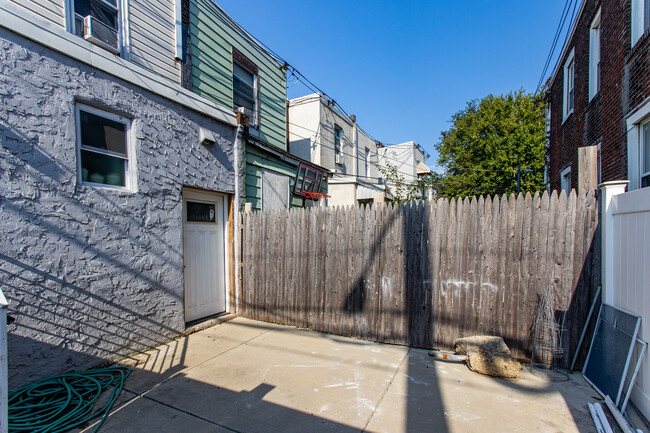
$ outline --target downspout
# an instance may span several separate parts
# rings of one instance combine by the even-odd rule
[[[245,146],[243,140],[244,126],[242,113],[237,113],[237,126],[233,145],[235,178],[234,179],[234,198],[233,205],[235,208],[233,213],[234,217],[234,233],[233,237],[235,258],[235,313],[239,315],[240,307],[241,279],[241,221],[240,212],[242,208],[243,200],[245,200],[244,180],[245,172],[245,160],[244,156]]]

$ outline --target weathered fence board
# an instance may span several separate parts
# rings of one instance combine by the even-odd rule
[[[242,279],[241,312],[247,317],[371,340],[429,348],[452,348],[455,338],[473,334],[494,334],[502,336],[517,355],[528,355],[531,344],[531,331],[536,315],[539,296],[546,287],[554,287],[556,310],[566,312],[564,347],[572,355],[596,286],[600,283],[598,229],[598,211],[595,194],[572,191],[570,195],[553,193],[468,198],[404,204],[400,206],[381,205],[369,207],[322,208],[250,213],[242,216]]]

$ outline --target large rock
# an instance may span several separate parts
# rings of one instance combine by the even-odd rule
[[[513,358],[509,349],[501,337],[491,336],[472,336],[457,339],[455,343],[455,349],[457,354],[468,355],[467,363],[469,368],[473,371],[492,376],[508,378],[517,378],[522,365],[514,358]]]

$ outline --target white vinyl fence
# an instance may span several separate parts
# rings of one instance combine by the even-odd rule
[[[617,307],[637,314],[642,317],[640,338],[646,341],[650,341],[650,188],[645,188],[611,196],[611,201],[607,207],[607,196],[604,201],[606,215],[603,219],[603,241],[604,301]],[[650,356],[646,355],[637,382],[632,394],[632,402],[643,412],[646,417],[650,417]],[[608,192],[605,186],[603,193],[606,197]],[[617,192],[623,192],[620,188]]]

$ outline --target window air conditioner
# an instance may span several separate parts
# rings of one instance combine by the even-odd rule
[[[342,156],[339,154],[335,154],[335,163],[338,164],[342,164]]]
[[[92,43],[116,54],[119,54],[117,31],[93,17],[91,15],[84,17],[84,39]]]
[[[254,126],[258,125],[257,124],[255,113],[254,111],[249,109],[245,107],[237,107],[237,111],[245,115],[248,119],[249,125]]]

